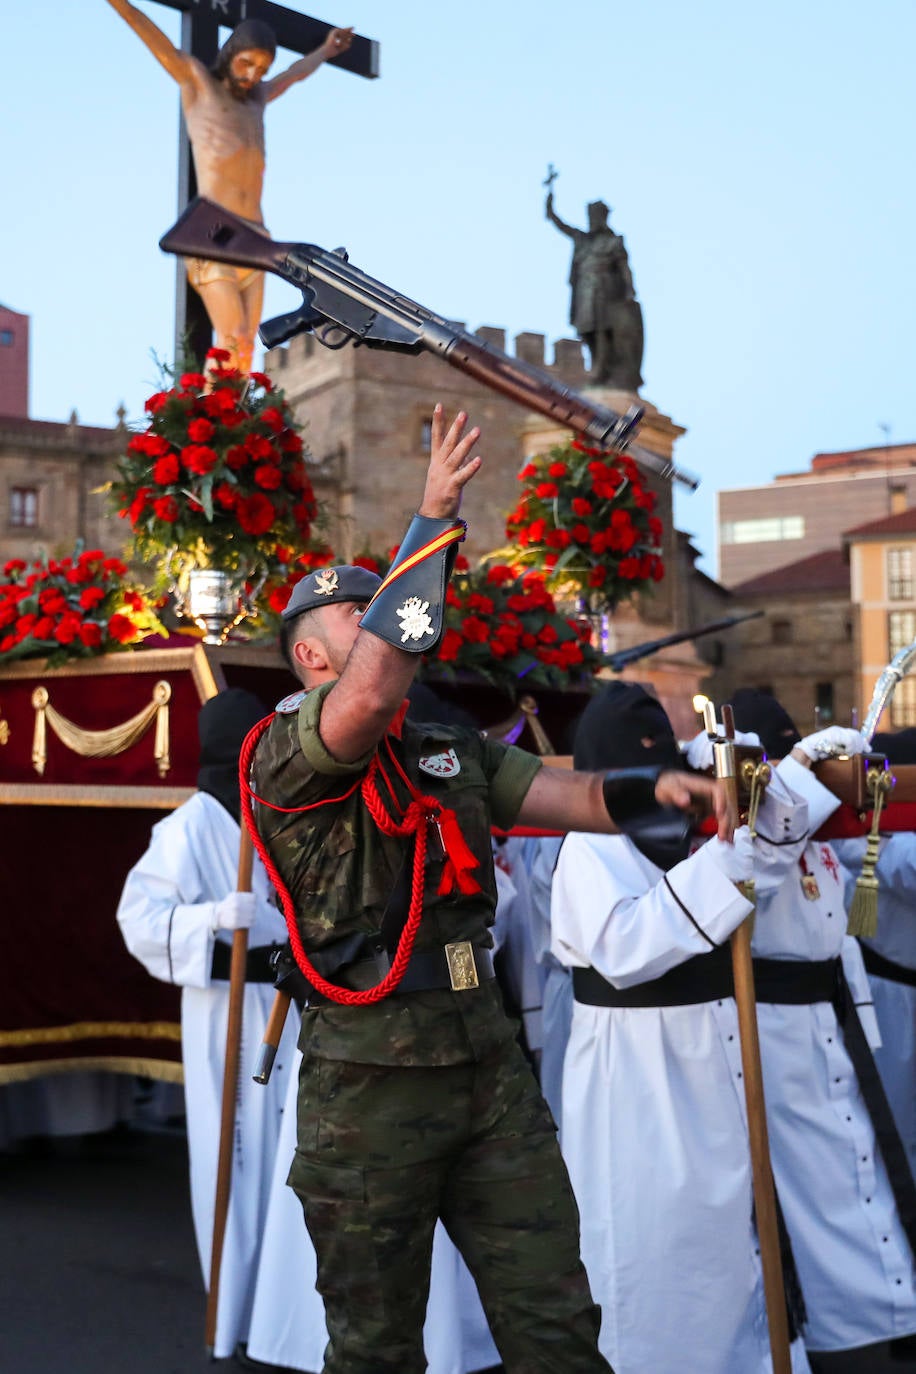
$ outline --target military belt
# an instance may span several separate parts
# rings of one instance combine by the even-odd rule
[[[414,951],[404,975],[393,992],[393,996],[444,988],[459,992],[470,990],[495,977],[492,950],[468,941],[461,941],[422,951]],[[390,968],[390,958],[385,951],[372,958],[365,958],[341,968],[337,982],[352,990],[364,990],[377,984]],[[320,1005],[329,1001],[308,984],[303,976],[301,985],[306,1005]]]

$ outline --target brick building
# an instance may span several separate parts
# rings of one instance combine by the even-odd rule
[[[861,524],[845,533],[844,544],[849,561],[855,617],[857,692],[863,715],[870,702],[875,684],[882,671],[898,652],[916,643],[916,508],[910,508],[885,518]],[[916,677],[909,675],[897,684],[886,714],[878,727],[895,729],[916,725]]]
[[[29,415],[29,316],[17,313],[0,302],[0,415],[23,418]]]

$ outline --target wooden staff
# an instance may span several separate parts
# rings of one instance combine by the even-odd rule
[[[730,944],[748,1127],[753,1190],[757,1230],[760,1248],[773,1374],[791,1374],[790,1346],[774,1187],[771,1167],[756,1010],[756,1000],[751,951],[751,920],[748,916],[731,935]],[[704,714],[707,733],[712,737],[716,777],[721,779],[737,812],[737,785],[733,720],[729,707],[723,709],[726,739],[718,738],[714,709],[710,703]]]
[[[208,1356],[212,1359],[215,1346],[221,1264],[230,1193],[235,1119],[248,943],[248,930],[243,928],[233,932],[230,973],[228,1015],[215,1204],[205,1328],[205,1337]],[[242,825],[238,865],[237,892],[249,893],[252,889],[253,846],[247,828]]]
[[[252,1080],[261,1085],[266,1085],[269,1081],[274,1062],[291,1002],[291,995],[277,989],[263,1037],[261,1047]]]

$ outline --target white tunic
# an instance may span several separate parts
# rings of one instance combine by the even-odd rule
[[[127,947],[155,977],[182,986],[182,1043],[193,1218],[204,1283],[209,1280],[228,1008],[228,981],[210,982],[214,937],[212,929],[215,904],[236,888],[240,827],[216,799],[200,792],[154,826],[150,847],[128,875],[117,915]],[[291,1020],[284,1033],[268,1087],[254,1084],[252,1075],[274,995],[272,984],[249,984],[245,988],[232,1181],[221,1268],[215,1358],[227,1358],[247,1335],[256,1266],[287,1087],[295,1052],[295,1031]],[[255,856],[251,888],[258,899],[257,916],[249,934],[249,948],[283,941],[287,935],[282,915],[268,900],[272,892],[265,872]],[[231,932],[221,931],[217,938],[231,943]]]
[[[868,976],[882,1042],[874,1055],[912,1170],[916,1176],[916,987],[869,972]],[[882,839],[876,873],[879,883],[877,936],[861,943],[910,971],[916,970],[916,836],[911,832],[896,832]],[[861,870],[866,841],[864,837],[836,842],[834,847],[851,876],[847,884],[847,900],[851,900],[855,879]]]
[[[728,998],[694,1005],[653,1008],[603,1008],[575,1003],[564,1069],[561,1141],[581,1213],[582,1252],[595,1300],[602,1306],[601,1350],[620,1374],[767,1374],[771,1367],[761,1268],[752,1220],[752,1190],[735,1000]],[[663,873],[624,838],[575,834],[565,840],[555,874],[552,899],[553,953],[568,966],[592,966],[619,989],[643,983],[726,940],[751,907],[701,850],[668,872],[669,884],[707,937],[693,924],[661,878]],[[793,1371],[809,1369],[802,1344],[792,1346]],[[785,797],[777,819],[791,819],[795,809]],[[768,813],[778,814],[775,801],[767,801]]]
[[[759,1005],[758,1014],[773,1168],[807,1305],[806,1345],[815,1352],[846,1349],[887,1340],[916,1331],[916,1294],[912,1253],[903,1232],[874,1134],[831,1002],[803,1006]],[[809,840],[800,855],[820,894],[811,901],[802,893],[801,866],[795,865],[778,891],[760,898],[753,946],[755,955],[793,960],[823,960],[842,955],[856,1003],[871,1001],[856,942],[845,940],[844,874],[830,845]],[[789,758],[779,765],[779,774],[808,801],[810,830],[813,834],[839,803],[808,770]],[[870,1006],[859,1010],[866,1034],[876,1039],[876,1026]]]

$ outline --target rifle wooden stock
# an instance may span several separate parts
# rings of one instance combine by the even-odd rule
[[[332,253],[312,244],[273,241],[265,230],[198,196],[160,240],[163,251],[274,272],[299,288],[304,296],[303,308],[261,326],[261,340],[272,347],[299,332],[310,331],[327,346],[338,347],[349,339],[367,346],[415,353],[429,351],[486,386],[576,432],[600,448],[627,452],[647,469],[663,479],[672,478],[695,490],[699,480],[675,468],[670,460],[628,443],[643,411],[634,406],[623,416],[556,381],[550,374],[473,337],[456,324],[422,306],[351,265],[342,249]]]

